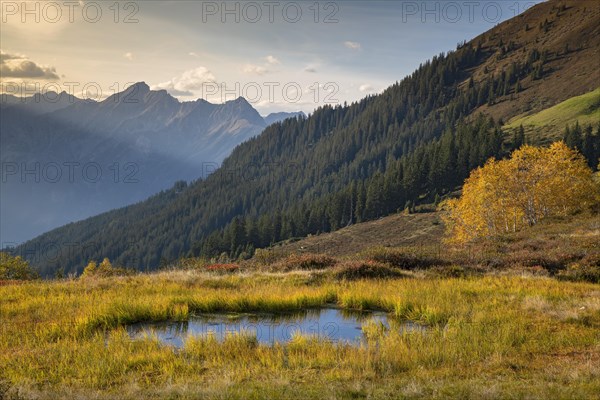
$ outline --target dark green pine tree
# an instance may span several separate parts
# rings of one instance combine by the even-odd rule
[[[385,215],[385,205],[384,182],[383,175],[378,171],[372,178],[367,189],[365,207],[365,214],[368,219],[373,219]]]
[[[582,129],[577,121],[575,125],[572,129],[567,126],[563,139],[566,145],[573,149],[582,150]]]
[[[518,129],[515,130],[513,136],[513,149],[518,149],[524,145],[525,143],[525,131],[523,125],[521,124]]]
[[[584,132],[582,143],[582,147],[581,152],[587,158],[588,164],[593,170],[598,171],[598,164],[600,156],[600,123],[595,134],[592,125],[587,126]]]
[[[357,223],[363,222],[365,217],[365,213],[366,191],[364,185],[365,184],[361,181],[357,183],[356,190],[357,191],[356,202],[355,218]]]

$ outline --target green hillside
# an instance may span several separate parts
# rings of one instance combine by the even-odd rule
[[[561,127],[573,124],[578,121],[581,124],[594,124],[600,122],[600,88],[589,93],[571,98],[550,108],[534,114],[526,116],[518,116],[512,119],[507,125],[508,128],[515,128],[521,125],[538,127],[551,125]]]
[[[520,115],[513,118],[502,128],[509,133],[523,125],[526,133],[530,136],[534,134],[540,139],[555,139],[561,137],[564,131],[566,126],[576,125],[577,121],[580,125],[592,125],[597,126],[600,122],[600,88],[583,95],[574,97],[542,111],[528,115]]]

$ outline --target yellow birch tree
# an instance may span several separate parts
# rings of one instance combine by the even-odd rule
[[[594,205],[600,203],[600,188],[585,160],[577,151],[569,149],[563,142],[556,142],[548,148],[540,148],[526,145],[513,153],[510,159],[498,160],[490,159],[484,166],[473,171],[464,184],[461,198],[444,201],[440,206],[445,212],[444,217],[449,235],[449,240],[458,243],[463,243],[496,236],[502,233],[516,231],[528,226],[533,226],[543,219],[552,216],[565,216]]]

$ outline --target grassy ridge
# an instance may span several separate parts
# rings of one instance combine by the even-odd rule
[[[538,127],[551,125],[552,126],[558,126],[563,128],[567,125],[571,125],[578,121],[583,125],[588,124],[595,124],[600,122],[600,88],[583,95],[571,98],[554,106],[529,116],[518,116],[512,119],[506,127],[516,128],[521,125]]]
[[[190,271],[70,282],[40,282],[0,287],[0,316],[3,322],[0,337],[0,389],[26,397],[55,398],[81,396],[91,398],[321,398],[472,398],[513,396],[535,398],[591,398],[600,392],[600,372],[596,366],[600,358],[600,295],[597,284],[559,282],[552,279],[514,276],[491,276],[469,279],[407,279],[343,281],[316,279],[313,273],[264,274],[215,276]],[[184,319],[193,311],[272,311],[316,307],[334,302],[341,308],[384,309],[400,320],[420,321],[431,326],[427,334],[391,332],[386,335],[371,335],[371,345],[359,347],[339,346],[305,337],[297,337],[287,345],[265,346],[244,335],[232,336],[221,344],[210,338],[189,339],[180,353],[159,344],[155,337],[131,342],[122,324],[148,320]]]
[[[561,137],[567,125],[571,126],[578,122],[584,126],[590,124],[596,126],[600,121],[600,88],[583,95],[571,98],[554,106],[530,115],[520,115],[513,118],[502,128],[510,133],[523,124],[526,134],[534,136],[536,140],[540,140]]]

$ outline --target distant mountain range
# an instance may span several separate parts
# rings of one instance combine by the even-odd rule
[[[213,171],[237,145],[257,135],[268,125],[291,117],[304,116],[303,112],[271,114],[264,118],[243,98],[215,105],[201,99],[189,102],[180,102],[163,90],[153,91],[142,81],[102,101],[83,100],[66,93],[49,92],[24,98],[3,94],[0,104],[1,119],[0,128],[2,175],[0,201],[0,239],[2,244],[22,242],[52,228],[114,208],[134,203],[171,186],[177,181],[187,181],[203,178]]]

